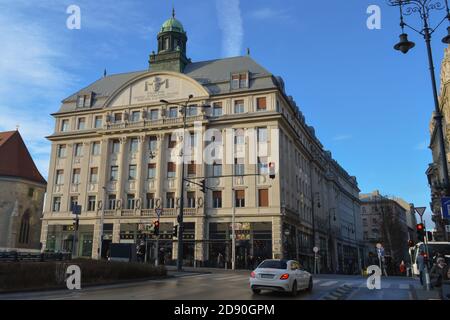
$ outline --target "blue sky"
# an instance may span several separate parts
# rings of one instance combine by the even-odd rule
[[[321,2],[290,0],[188,0],[84,1],[44,0],[38,1],[0,0],[0,43],[4,44],[0,54],[0,130],[14,130],[17,124],[41,172],[47,177],[50,145],[44,137],[52,133],[54,124],[50,114],[58,109],[61,100],[102,76],[105,67],[109,74],[147,69],[148,53],[156,49],[156,33],[163,22],[170,16],[173,4],[188,33],[188,56],[197,61],[245,54],[246,48],[250,48],[252,57],[274,74],[284,77],[288,94],[292,95],[324,145],[350,174],[357,176],[362,193],[378,189],[384,194],[399,196],[419,206],[428,206],[430,200],[425,171],[431,159],[428,128],[433,104],[424,43],[418,36],[411,33],[410,38],[418,44],[407,56],[392,50],[400,32],[398,25],[398,11],[387,6],[384,1],[348,0],[344,1],[326,0]],[[369,30],[366,26],[368,5],[380,5],[382,16],[382,30]],[[81,7],[81,30],[66,29],[67,6],[75,4]],[[438,76],[445,46],[440,41],[446,30],[441,27],[433,44]],[[414,16],[407,21],[414,25],[419,23]]]

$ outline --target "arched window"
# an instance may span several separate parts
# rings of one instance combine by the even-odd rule
[[[27,209],[24,214],[21,221],[19,237],[19,243],[24,244],[28,244],[29,242],[30,221],[30,214],[29,209]]]

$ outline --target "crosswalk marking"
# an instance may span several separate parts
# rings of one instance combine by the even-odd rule
[[[399,287],[401,289],[409,289],[410,287],[410,285],[408,284],[400,284]]]
[[[330,281],[320,284],[320,286],[330,286],[338,283],[338,281]]]

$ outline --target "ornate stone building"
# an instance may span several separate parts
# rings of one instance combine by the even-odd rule
[[[40,250],[40,240],[41,222],[46,182],[37,169],[18,131],[12,131],[8,132],[0,132],[0,250],[15,250],[19,249],[28,250],[32,249],[36,250]]]
[[[208,188],[204,194],[196,184],[186,183],[184,218],[184,258],[188,264],[215,265],[219,252],[230,262],[231,248],[231,222],[235,216],[237,267],[248,267],[255,258],[289,257],[298,259],[311,270],[314,260],[313,247],[318,245],[323,268],[344,270],[349,259],[353,260],[357,270],[363,252],[357,181],[333,160],[330,153],[325,151],[292,98],[286,94],[283,81],[258,64],[250,56],[195,62],[187,58],[187,35],[181,23],[174,16],[164,23],[158,35],[158,52],[150,55],[149,70],[106,76],[64,100],[60,109],[55,114],[55,132],[49,138],[52,143],[50,169],[41,240],[47,250],[72,250],[71,205],[75,203],[82,205],[79,252],[83,256],[98,257],[101,231],[101,217],[104,216],[103,256],[109,243],[135,243],[143,237],[138,225],[151,223],[156,219],[155,208],[162,208],[160,245],[164,248],[170,262],[176,258],[177,238],[172,236],[172,229],[177,221],[181,185],[180,140],[179,130],[183,128],[182,105],[189,101],[186,115],[188,138],[184,157],[191,156],[185,165],[185,176],[193,180],[205,179]],[[206,163],[202,155],[212,144],[219,149],[214,160]],[[268,177],[268,165],[271,161],[277,170],[275,180]]]
[[[441,211],[441,197],[445,195],[444,186],[443,187],[444,175],[440,158],[441,157],[435,125],[434,112],[430,124],[430,143],[429,148],[431,149],[433,162],[429,166],[426,172],[431,190],[431,198],[430,207],[432,211],[432,219],[435,223],[436,229],[434,235],[434,239],[438,241],[450,241],[450,233],[445,231],[445,225],[450,223],[450,222],[443,219]],[[450,86],[450,48],[446,48],[444,58],[441,65],[440,90],[439,103],[443,119],[442,125],[444,131],[445,147],[447,155],[447,162],[450,158],[449,147],[450,135],[450,100],[449,102],[450,94],[449,90]],[[431,226],[426,226],[429,231]]]

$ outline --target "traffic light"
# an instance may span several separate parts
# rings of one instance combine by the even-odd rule
[[[78,231],[79,227],[79,218],[77,218],[79,217],[75,218],[73,224],[75,232],[76,231]]]
[[[154,235],[159,235],[159,229],[160,223],[158,220],[154,222]]]
[[[410,248],[415,246],[415,245],[414,241],[410,239],[409,241],[408,239],[408,247]]]
[[[205,180],[201,180],[200,182],[201,186],[201,192],[206,193],[206,182]]]
[[[420,242],[424,242],[425,232],[424,224],[422,223],[416,225],[417,235]]]
[[[270,179],[275,179],[276,174],[275,173],[275,164],[274,162],[270,162],[269,165],[269,175]]]
[[[174,237],[177,237],[178,235],[178,225],[174,225],[173,228],[173,233],[172,233]]]

